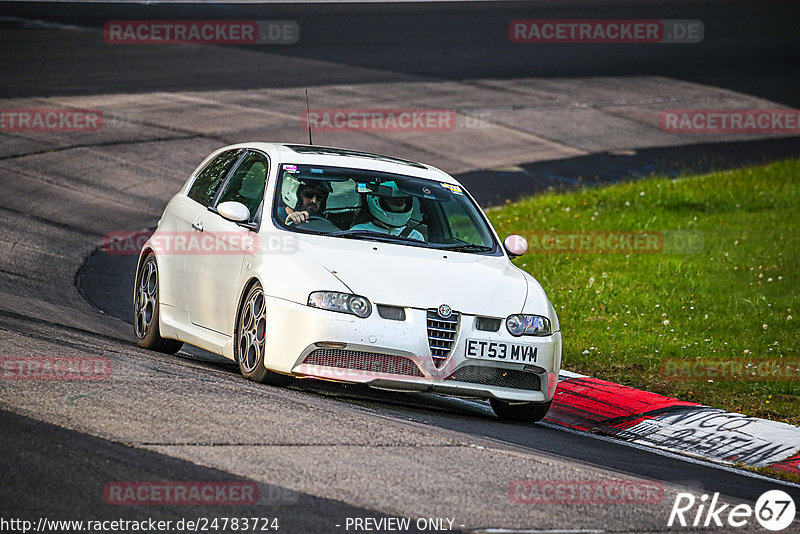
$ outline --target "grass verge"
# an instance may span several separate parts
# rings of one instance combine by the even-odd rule
[[[761,360],[771,360],[784,370],[798,367],[800,239],[800,161],[791,160],[763,166],[675,179],[658,177],[601,188],[539,195],[487,212],[501,237],[515,232],[530,239],[529,253],[513,261],[540,281],[559,314],[564,343],[563,368],[661,394],[763,418],[800,425],[800,377],[764,380],[771,367],[757,368]],[[721,372],[739,374],[738,380],[722,379]]]

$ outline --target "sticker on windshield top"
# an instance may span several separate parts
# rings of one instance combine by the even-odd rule
[[[324,174],[324,170],[322,169],[311,168],[310,171],[311,173],[320,174]]]
[[[360,193],[366,193],[370,192],[368,187],[366,183],[357,183],[357,192]]]
[[[284,165],[284,170],[287,172],[294,173],[298,172],[297,167],[296,165]]]
[[[445,183],[441,183],[441,186],[446,189],[448,189],[452,193],[458,195],[463,195],[463,192],[460,186],[452,184]]]

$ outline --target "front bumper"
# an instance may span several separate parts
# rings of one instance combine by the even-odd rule
[[[363,383],[376,388],[406,391],[424,391],[463,397],[494,398],[512,402],[531,402],[542,403],[551,400],[555,392],[561,359],[561,334],[557,332],[549,336],[513,338],[502,324],[498,333],[475,330],[475,316],[461,314],[447,359],[436,362],[432,356],[428,334],[427,309],[405,308],[405,321],[382,319],[375,309],[369,318],[361,319],[350,315],[313,308],[281,299],[267,297],[267,367],[272,370],[297,376],[353,383]],[[535,362],[522,363],[466,357],[466,343],[468,339],[502,343],[523,343],[536,349]]]

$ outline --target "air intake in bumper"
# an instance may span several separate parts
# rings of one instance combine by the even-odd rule
[[[541,391],[541,381],[539,375],[527,372],[517,370],[483,366],[467,365],[459,368],[451,375],[446,379],[464,382],[510,388],[524,390]]]
[[[303,360],[304,364],[361,371],[378,374],[389,374],[419,377],[424,377],[418,366],[411,359],[401,356],[343,349],[317,349],[312,352]]]

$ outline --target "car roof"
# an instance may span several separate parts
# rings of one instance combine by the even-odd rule
[[[401,174],[451,183],[458,184],[457,180],[439,169],[429,165],[396,157],[348,149],[316,145],[285,143],[272,143],[253,142],[237,144],[227,148],[254,148],[275,155],[280,163],[311,164],[359,168]]]

